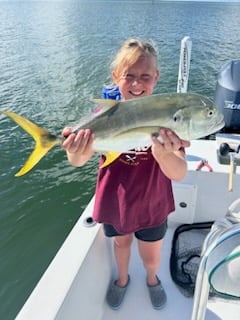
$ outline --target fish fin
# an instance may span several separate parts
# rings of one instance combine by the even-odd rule
[[[138,126],[140,127],[131,128],[121,132],[115,136],[121,135],[120,136],[127,134],[141,134],[153,135],[157,135],[162,127],[152,126]]]
[[[107,166],[113,162],[119,157],[121,153],[120,152],[110,151],[105,154],[106,158],[103,164],[99,166],[101,167],[99,168],[103,168]]]
[[[29,171],[44,157],[46,153],[56,145],[60,141],[57,137],[46,130],[40,127],[26,118],[17,114],[13,112],[7,111],[0,111],[4,114],[10,118],[20,126],[33,137],[36,142],[35,147],[33,151],[24,165],[20,171],[15,174],[15,176],[21,176],[25,174]]]
[[[109,108],[113,107],[119,103],[119,101],[118,100],[108,99],[93,99],[93,102],[103,107],[109,107]]]
[[[37,142],[33,151],[24,165],[21,169],[21,170],[16,173],[15,176],[21,176],[25,174],[31,170],[46,154],[46,153],[56,145],[56,142],[52,141],[54,142],[50,142],[46,145],[44,146],[40,143],[42,142]]]

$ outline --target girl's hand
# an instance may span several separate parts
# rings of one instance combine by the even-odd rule
[[[159,133],[162,141],[159,141],[157,137],[155,136],[152,137],[153,144],[152,145],[152,153],[156,161],[157,161],[165,175],[170,179],[179,180],[183,179],[186,174],[187,170],[187,163],[185,159],[185,155],[184,148],[188,147],[190,146],[190,142],[186,140],[180,139],[172,130],[168,129],[161,129]]]
[[[70,163],[75,166],[81,166],[85,164],[92,156],[94,152],[92,145],[94,140],[94,135],[91,131],[90,129],[82,129],[80,130],[76,133],[72,133],[71,128],[67,127],[62,132],[62,136],[65,138],[62,143],[62,147],[67,153],[68,158]]]
[[[62,133],[62,135],[65,139],[62,144],[62,148],[68,152],[71,153],[76,153],[83,154],[87,152],[89,148],[92,148],[92,144],[94,139],[94,135],[91,133],[90,129],[80,130],[77,134],[71,132],[71,128],[65,128]]]
[[[181,150],[181,148],[185,148],[190,146],[190,142],[186,140],[180,139],[172,130],[168,129],[161,129],[159,133],[160,137],[161,137],[161,141],[155,136],[152,137],[153,144],[152,147],[152,151],[154,156],[158,158],[159,157],[163,157],[167,154],[175,152]]]

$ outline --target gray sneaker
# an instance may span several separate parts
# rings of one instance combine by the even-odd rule
[[[127,284],[123,287],[118,286],[117,284],[117,280],[114,281],[110,283],[107,293],[106,298],[106,300],[108,304],[112,309],[116,310],[120,307],[122,303],[130,281],[130,277],[128,275],[128,280]]]
[[[166,304],[167,300],[167,297],[164,289],[162,286],[161,282],[157,276],[156,276],[158,283],[155,285],[151,286],[147,284],[151,301],[153,308],[158,310],[163,308]]]

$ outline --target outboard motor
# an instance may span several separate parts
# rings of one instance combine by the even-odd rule
[[[225,127],[222,131],[229,133],[240,133],[240,60],[231,60],[222,66],[221,70],[218,76],[217,87],[216,85],[215,101],[216,105],[219,109],[222,114],[223,114],[225,122]]]

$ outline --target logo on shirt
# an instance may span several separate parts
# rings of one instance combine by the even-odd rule
[[[127,162],[129,162],[134,163],[137,157],[136,156],[132,156],[127,154],[126,156],[125,154],[125,158]]]
[[[131,152],[133,153],[123,154],[122,153],[122,157],[118,160],[121,160],[119,161],[127,165],[135,166],[139,165],[141,161],[145,161],[149,158],[147,150],[150,148],[148,147],[144,147],[142,148],[136,148]]]

